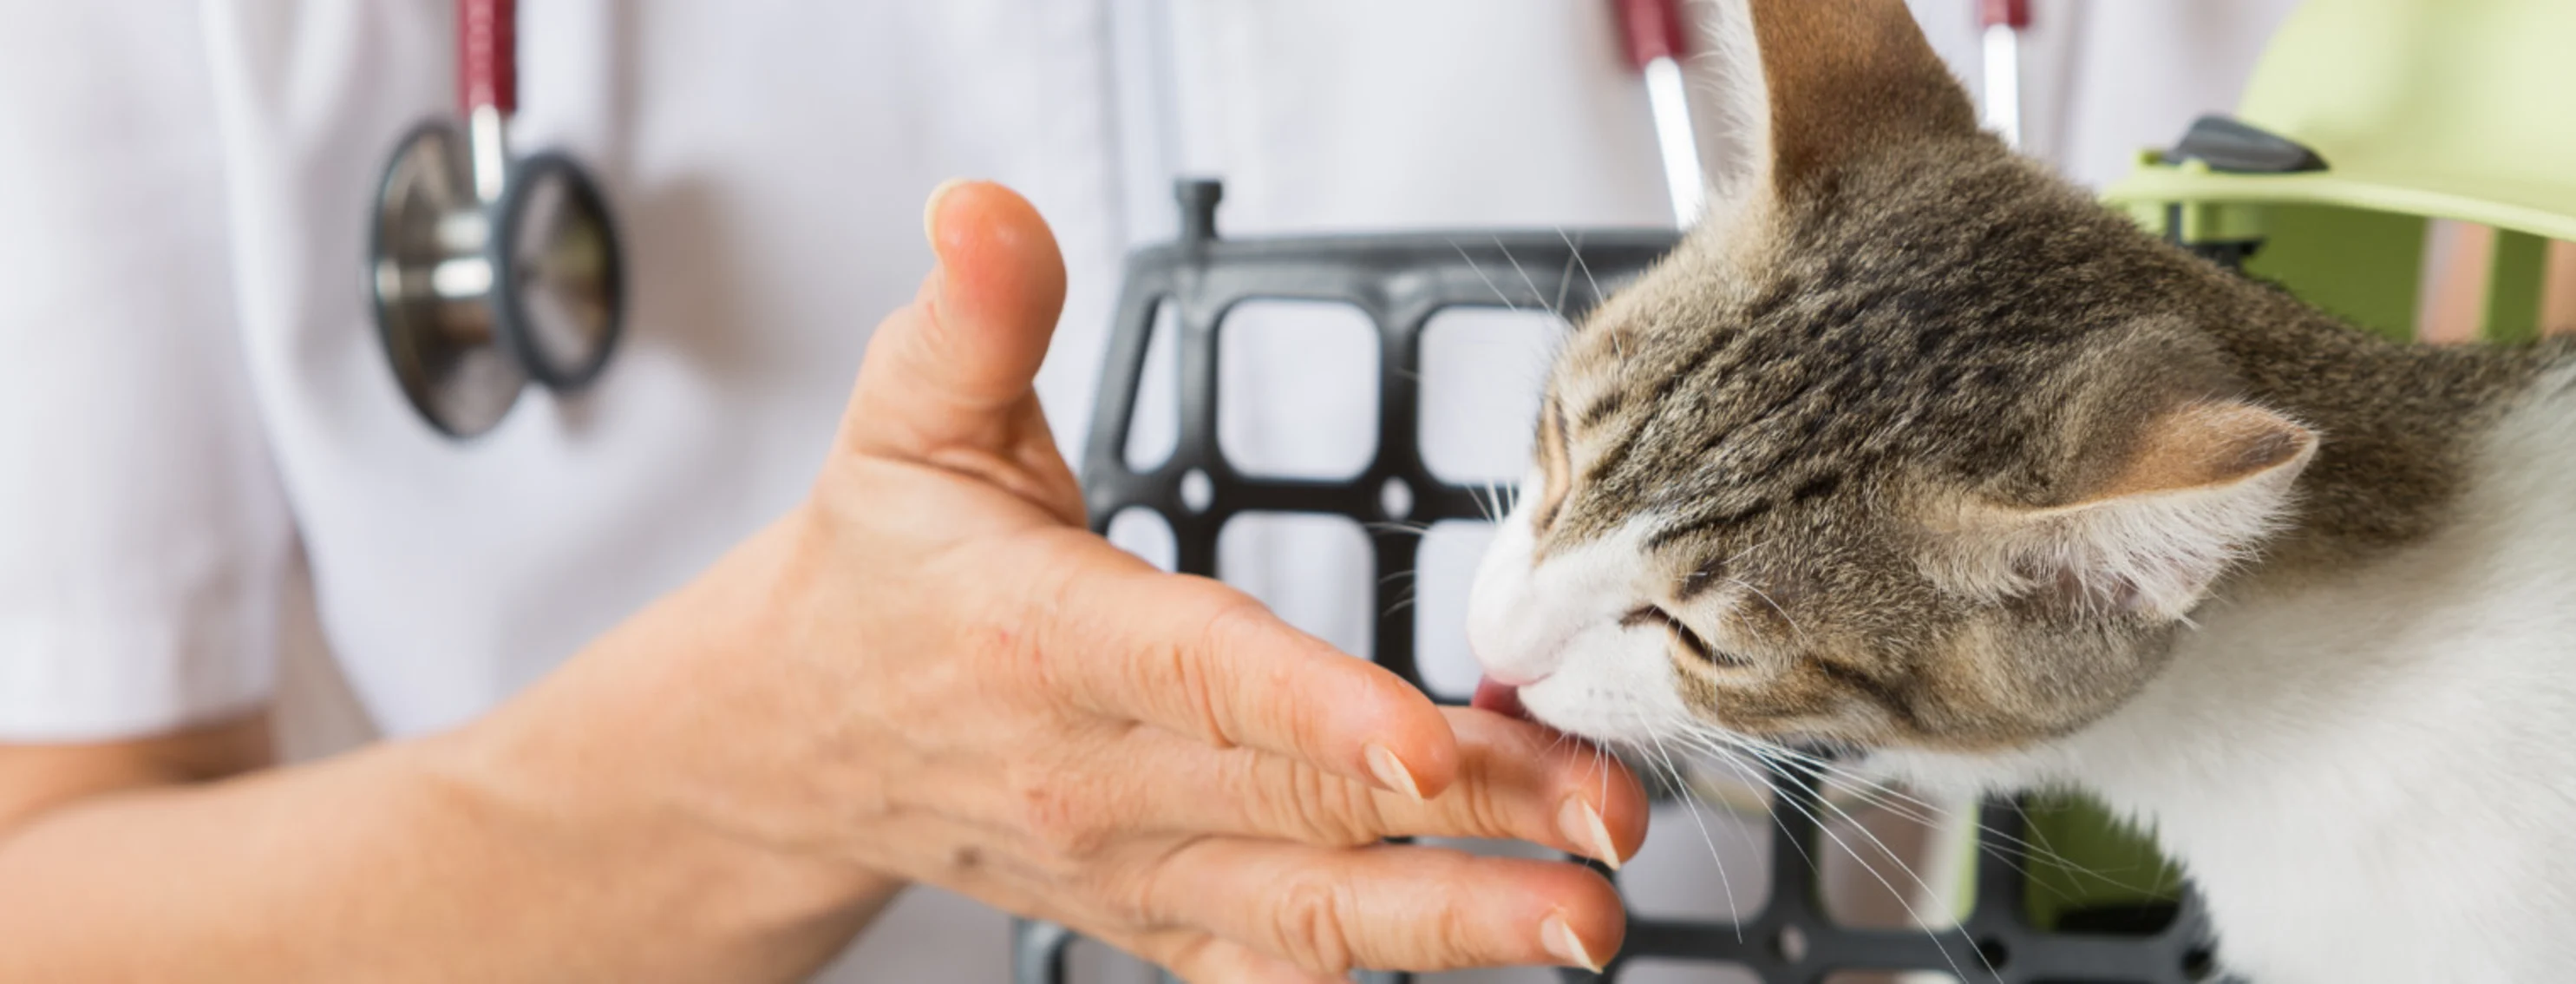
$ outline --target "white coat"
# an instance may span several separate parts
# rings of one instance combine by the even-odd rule
[[[1066,313],[1039,385],[1060,440],[1079,447],[1124,249],[1171,234],[1170,176],[1221,173],[1227,234],[1417,228],[1652,226],[1670,221],[1643,93],[1617,50],[1606,4],[1563,0],[958,0],[895,2],[525,0],[516,148],[568,150],[604,181],[628,249],[630,320],[623,348],[593,390],[566,400],[531,389],[494,432],[463,444],[439,437],[412,414],[379,350],[360,279],[370,197],[385,156],[405,129],[451,107],[451,12],[445,0],[91,0],[25,6],[0,36],[0,590],[0,742],[136,736],[277,702],[289,740],[308,752],[353,741],[345,721],[397,736],[458,724],[495,705],[793,502],[815,473],[875,319],[909,298],[929,259],[918,232],[923,193],[952,174],[998,179],[1024,192],[1055,226],[1071,274]],[[2024,70],[2027,144],[2087,182],[2117,177],[2134,147],[2169,141],[2195,112],[2224,109],[2287,2],[2041,2]],[[1229,449],[1289,468],[1333,468],[1372,427],[1364,379],[1329,346],[1253,340],[1227,386],[1246,398],[1224,424]],[[1364,647],[1368,598],[1362,542],[1274,526],[1229,541],[1225,574],[1346,648]],[[1433,440],[1475,480],[1519,475],[1543,337],[1462,342],[1455,407],[1429,407]],[[952,898],[918,892],[833,972],[834,979],[1000,980],[1003,920]],[[1420,603],[1428,626],[1457,624],[1477,534],[1459,528],[1428,550]],[[1913,0],[1929,36],[1973,86],[1979,78],[1972,0]],[[1434,680],[1474,680],[1456,633],[1426,635]]]

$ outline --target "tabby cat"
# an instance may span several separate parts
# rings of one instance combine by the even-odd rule
[[[2384,341],[2154,238],[1977,128],[1973,107],[1896,0],[1731,0],[1707,4],[1748,148],[1701,224],[1669,258],[1588,316],[1553,366],[1538,424],[1538,466],[1478,573],[1469,639],[1489,678],[1480,700],[1611,745],[1767,748],[1820,742],[1852,750],[1871,768],[1954,793],[2075,784],[2133,817],[2186,866],[2210,905],[2227,965],[2259,982],[2576,981],[2576,354],[2556,343],[2514,348],[2405,346]]]

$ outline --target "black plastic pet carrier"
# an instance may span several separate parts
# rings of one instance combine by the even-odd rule
[[[1247,513],[1306,513],[1344,516],[1368,528],[1376,575],[1372,659],[1422,685],[1415,657],[1415,607],[1401,602],[1421,538],[1389,522],[1482,521],[1497,508],[1484,489],[1444,482],[1426,464],[1421,437],[1422,340],[1426,324],[1444,308],[1502,306],[1559,312],[1571,323],[1673,246],[1677,234],[1666,230],[1435,233],[1227,240],[1216,235],[1217,182],[1181,182],[1182,238],[1130,257],[1082,472],[1092,526],[1104,532],[1122,511],[1148,509],[1170,525],[1178,570],[1214,576],[1219,535],[1230,520]],[[2206,920],[2187,891],[2165,899],[2052,911],[2044,927],[2025,904],[2035,864],[2025,851],[2031,804],[1996,802],[1983,806],[1971,907],[1957,925],[1936,929],[1855,927],[1828,916],[1813,862],[1834,848],[1818,835],[1819,790],[1813,776],[1775,769],[1768,776],[1775,802],[1794,804],[1773,814],[1771,882],[1763,908],[1733,923],[1631,915],[1625,946],[1603,975],[1560,970],[1563,981],[1617,980],[1639,960],[1730,965],[1767,984],[1809,984],[1847,973],[1937,971],[1973,984],[2200,983],[2216,976]],[[1330,300],[1355,306],[1374,323],[1379,347],[1376,452],[1359,474],[1340,480],[1278,479],[1244,474],[1218,449],[1219,325],[1239,302],[1258,299]],[[1132,468],[1126,452],[1159,313],[1167,307],[1177,315],[1178,442],[1160,466]],[[1016,925],[1015,966],[1019,984],[1063,983],[1073,934],[1056,925],[1025,922]],[[1527,271],[1577,270],[1583,276],[1532,278]],[[1406,974],[1364,973],[1364,981],[1406,982]]]

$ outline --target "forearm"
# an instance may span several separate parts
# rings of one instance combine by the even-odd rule
[[[690,733],[654,669],[674,646],[705,643],[708,613],[673,599],[637,619],[701,631],[626,625],[512,705],[455,733],[380,745],[321,762],[215,782],[114,792],[55,807],[0,833],[0,980],[779,980],[795,978],[827,958],[901,887],[898,882],[756,842],[709,820],[699,804],[712,798],[672,748],[726,742],[726,734]],[[617,663],[641,672],[593,673]]]
[[[826,958],[894,889],[858,893],[651,817],[600,818],[584,807],[513,803],[448,774],[437,742],[387,745],[322,763],[201,786],[161,788],[96,798],[43,815],[0,844],[0,980],[375,980],[786,979]]]

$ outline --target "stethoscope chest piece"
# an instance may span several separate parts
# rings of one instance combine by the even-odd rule
[[[500,143],[510,101],[507,28],[510,5],[467,0],[460,29],[471,40],[480,27],[484,44],[464,44],[465,107],[473,138],[449,120],[432,120],[412,130],[389,160],[380,182],[371,236],[369,266],[374,312],[383,346],[404,396],[436,430],[456,438],[480,434],[496,426],[531,380],[557,391],[575,391],[597,378],[615,348],[623,322],[623,260],[603,192],[577,164],[562,154],[542,153],[511,161]]]

